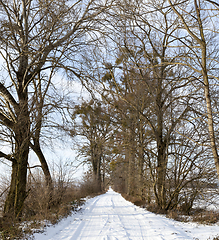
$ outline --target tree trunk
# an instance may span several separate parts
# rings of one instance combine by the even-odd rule
[[[128,163],[128,190],[127,194],[130,195],[134,196],[136,194],[136,190],[135,167],[135,154],[134,143],[135,145],[134,138],[134,127],[132,123],[131,124],[130,129],[128,135],[128,144],[127,142],[128,149],[125,151],[127,151]]]
[[[19,107],[16,113],[17,117],[15,126],[14,127],[15,148],[14,157],[15,161],[13,162],[12,167],[11,183],[9,193],[6,200],[4,208],[4,212],[6,215],[10,215],[16,218],[21,216],[21,214],[24,202],[27,196],[26,188],[27,176],[27,170],[29,150],[30,134],[30,123],[28,105],[28,90],[23,86],[25,81],[23,70],[25,69],[22,67],[27,65],[27,59],[21,59],[21,70],[17,74],[19,85],[18,89]]]
[[[144,157],[141,153],[141,156],[139,158],[138,167],[138,171],[139,181],[138,179],[139,184],[138,191],[140,193],[138,193],[142,200],[145,200],[145,192],[144,194],[145,190],[144,177],[143,164],[144,166]]]
[[[218,176],[218,180],[219,178],[219,159],[218,152],[216,144],[215,135],[213,118],[212,113],[212,108],[211,101],[210,90],[207,71],[206,62],[207,55],[206,50],[206,46],[205,43],[202,47],[202,71],[204,84],[204,88],[206,103],[207,110],[208,122],[209,135],[211,146],[212,151],[216,169]]]
[[[157,185],[158,197],[157,202],[158,206],[162,209],[165,208],[166,202],[166,190],[165,186],[166,170],[166,165],[165,152],[165,148],[163,143],[162,142],[158,142],[158,155],[157,164],[158,162],[157,169]]]
[[[135,167],[134,160],[132,152],[132,150],[129,151],[128,164],[128,190],[127,194],[133,196],[135,195]]]
[[[44,155],[42,151],[39,143],[34,140],[34,144],[31,144],[31,147],[32,149],[36,154],[41,164],[42,169],[45,177],[46,184],[49,190],[52,191],[53,189],[52,177],[51,176],[47,162]]]
[[[100,168],[101,164],[101,160],[100,149],[99,151],[98,147],[96,143],[94,145],[93,143],[94,150],[93,148],[92,159],[93,172],[93,176],[95,191],[97,192],[101,192],[102,188],[101,183],[102,182],[101,179],[101,173]]]
[[[146,196],[145,195],[145,191],[144,174],[144,168],[143,170],[144,164],[144,142],[143,137],[144,139],[143,133],[144,129],[143,131],[142,121],[140,121],[139,124],[139,142],[139,153],[138,170],[138,174],[139,178],[138,183],[139,181],[139,188],[138,186],[139,193],[138,193],[142,200],[145,200]],[[140,116],[139,117],[140,119]]]
[[[6,199],[4,207],[4,213],[12,213],[10,214],[14,215],[14,204],[15,200],[16,184],[16,179],[18,168],[18,164],[16,160],[14,160],[12,164],[12,168],[11,181],[9,192]]]
[[[157,202],[158,206],[162,209],[165,208],[166,202],[166,189],[165,185],[166,177],[166,151],[166,144],[164,143],[163,136],[163,119],[161,103],[161,91],[159,88],[161,88],[161,83],[159,83],[158,87],[157,107],[158,105],[157,118],[158,118],[157,123],[157,131],[156,135],[157,147],[157,193]]]
[[[28,161],[29,147],[27,143],[25,145],[16,155],[15,160],[12,165],[12,169],[11,180],[10,189],[4,205],[4,214],[12,216],[16,218],[20,216],[21,214],[24,202],[27,196],[26,188],[27,176],[27,165]]]
[[[95,191],[97,192],[101,192],[101,176],[99,166],[98,166],[99,164],[98,163],[94,165],[93,170],[93,175],[94,183]]]

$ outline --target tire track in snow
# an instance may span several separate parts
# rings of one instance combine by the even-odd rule
[[[83,229],[87,223],[86,224],[86,219],[82,219],[81,223],[79,225],[74,233],[69,240],[74,240],[78,239],[81,233],[82,231],[83,233]],[[97,203],[100,199],[98,197],[90,206],[85,209],[85,213],[88,215],[89,214],[91,214]],[[91,221],[90,219],[89,222]]]
[[[190,230],[189,226],[154,214],[138,207],[127,201],[119,194],[110,189],[107,193],[96,197],[87,201],[83,207],[83,211],[69,217],[61,222],[53,228],[48,228],[47,232],[43,234],[35,234],[36,240],[112,240],[189,240],[194,239],[194,235]]]
[[[138,207],[134,206],[133,204],[126,201],[125,199],[121,198],[120,194],[118,194],[118,198],[113,198],[115,199],[115,203],[114,205],[115,207],[118,206],[118,209],[124,209],[119,205],[126,206],[127,210],[128,213],[125,214],[120,211],[117,213],[119,217],[121,222],[123,222],[124,227],[126,230],[128,236],[130,236],[130,238],[128,239],[137,240],[141,239],[148,240],[152,240],[151,235],[148,234],[148,225],[146,224],[145,217],[140,218],[139,216],[144,216],[141,214],[141,210],[140,212],[137,211]],[[133,226],[135,229],[135,233],[134,235],[132,234],[133,230]],[[155,238],[161,240],[163,239],[161,238]],[[124,222],[127,222],[126,225]],[[128,203],[128,207],[127,205]]]
[[[119,213],[115,206],[115,203],[114,202],[116,198],[114,196],[114,199],[112,195],[111,198],[111,202],[114,214],[116,215],[119,220],[120,224],[121,224],[123,229],[124,229],[125,233],[125,238],[126,236],[128,240],[130,235],[127,231],[126,228],[126,227],[122,221],[120,216],[121,214],[121,212]]]

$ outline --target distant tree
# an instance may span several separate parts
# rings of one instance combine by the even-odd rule
[[[93,99],[88,102],[84,102],[80,105],[75,106],[73,111],[72,118],[75,123],[75,127],[74,131],[77,136],[85,137],[85,141],[81,147],[80,151],[83,155],[92,165],[93,181],[96,191],[98,192],[102,191],[103,187],[104,172],[105,172],[104,160],[106,156],[107,148],[107,142],[111,133],[111,124],[110,117],[107,111],[107,107],[106,107],[99,102],[94,101]]]

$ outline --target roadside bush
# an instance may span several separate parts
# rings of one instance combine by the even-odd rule
[[[93,196],[103,193],[103,191],[101,192],[99,192],[98,188],[97,188],[95,183],[93,179],[93,175],[92,175],[91,171],[87,171],[89,172],[85,172],[80,183],[79,182],[80,196],[84,197],[89,196]]]
[[[84,198],[88,196],[94,196],[98,194],[95,189],[95,186],[90,175],[86,173],[81,181],[74,181],[71,179],[72,175],[64,165],[60,164],[54,172],[53,170],[53,190],[49,190],[45,183],[44,176],[41,170],[34,170],[33,172],[29,172],[27,184],[27,192],[28,194],[24,205],[22,217],[19,219],[14,219],[9,216],[0,216],[0,239],[30,239],[32,231],[38,231],[43,228],[49,223],[55,224],[62,218],[68,216],[73,211],[78,211],[84,202]],[[5,198],[2,198],[2,207]],[[6,192],[4,193],[6,196],[7,190],[5,185]]]

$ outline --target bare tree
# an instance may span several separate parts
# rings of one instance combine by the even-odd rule
[[[128,88],[129,94],[126,94],[121,86],[121,75],[114,70],[117,67],[108,70],[109,81],[115,88],[104,86],[106,90],[112,92],[135,109],[136,113],[138,112],[144,120],[147,127],[151,132],[154,145],[152,153],[157,157],[156,166],[156,173],[154,176],[154,191],[158,205],[162,208],[166,208],[166,192],[165,188],[166,176],[166,172],[168,161],[168,157],[167,153],[170,142],[170,136],[176,127],[185,117],[190,110],[190,89],[185,95],[182,91],[183,88],[188,87],[191,83],[184,80],[186,74],[182,68],[173,68],[169,62],[177,56],[178,52],[172,51],[171,45],[175,43],[170,33],[177,31],[178,24],[169,23],[169,10],[161,10],[151,14],[144,14],[142,9],[146,9],[144,2],[137,7],[133,8],[132,4],[121,6],[121,20],[125,25],[116,29],[122,40],[118,41],[118,46],[120,52],[116,62],[123,69],[123,80],[124,88]],[[144,89],[144,93],[147,98],[140,97],[142,93],[140,89]],[[173,118],[168,118],[171,111],[175,113]],[[157,31],[154,27],[162,30],[162,32]]]
[[[179,128],[182,124],[195,118],[195,114],[202,114],[202,112],[194,108],[195,105],[199,106],[199,101],[203,101],[203,98],[199,96],[200,88],[200,79],[193,68],[196,60],[187,61],[194,51],[188,51],[185,46],[179,46],[180,39],[179,32],[181,25],[177,18],[173,18],[173,15],[168,4],[164,1],[145,3],[141,1],[131,2],[124,1],[119,3],[110,13],[113,18],[108,24],[105,30],[110,38],[106,38],[99,43],[98,48],[93,50],[93,54],[96,58],[95,61],[89,61],[87,71],[90,75],[90,79],[93,79],[94,86],[89,82],[84,81],[84,84],[88,83],[87,87],[102,95],[106,101],[117,108],[122,107],[117,103],[119,98],[123,103],[123,109],[129,105],[129,109],[126,113],[127,117],[132,111],[136,118],[130,118],[131,124],[127,124],[127,132],[136,133],[126,143],[131,141],[131,145],[134,149],[134,154],[127,154],[126,163],[129,162],[134,174],[135,174],[134,167],[139,170],[139,176],[142,175],[142,170],[146,165],[148,178],[152,181],[153,189],[157,204],[160,208],[165,209],[172,208],[169,200],[174,194],[178,195],[179,186],[173,195],[169,190],[168,177],[170,170],[168,163],[172,161],[172,157],[167,154],[172,145],[176,144],[173,139],[181,136],[184,132],[180,132]],[[138,167],[136,164],[136,157],[141,155],[141,160]],[[175,64],[178,59],[188,62],[181,63]],[[175,2],[174,6],[181,7],[180,3]],[[119,24],[110,25],[116,19]],[[101,51],[101,45],[104,49],[98,57],[98,51]],[[137,130],[141,136],[141,140],[136,135]],[[192,62],[191,68],[184,67]],[[118,158],[120,167],[122,158]],[[127,165],[124,169],[129,174]],[[111,47],[106,47],[109,41]],[[86,55],[86,61],[91,56]],[[187,138],[191,141],[195,141],[198,139],[191,139]],[[191,169],[196,165],[191,164]],[[132,192],[130,187],[128,193]],[[126,184],[128,189],[130,184]],[[130,182],[134,183],[133,178]],[[137,122],[141,122],[142,126]],[[179,149],[184,149],[179,146]]]
[[[186,35],[181,32],[181,36],[178,36],[179,42],[185,46],[191,52],[190,56],[184,58],[184,61],[180,62],[177,62],[177,64],[182,64],[193,69],[196,74],[198,79],[202,82],[202,87],[204,90],[205,99],[208,125],[210,142],[213,155],[218,175],[219,177],[219,159],[217,147],[216,142],[214,122],[212,102],[211,87],[211,80],[213,83],[215,79],[218,79],[216,75],[214,75],[214,70],[217,64],[217,60],[218,48],[216,44],[214,47],[215,51],[212,51],[212,47],[211,45],[214,39],[218,37],[217,30],[215,33],[215,27],[216,27],[213,23],[214,20],[217,21],[213,12],[218,11],[218,4],[213,1],[200,1],[202,0],[188,1],[182,5],[174,6],[175,2],[168,0],[171,8],[176,15],[181,25],[186,31]],[[216,6],[216,8],[210,10],[210,5],[205,3],[207,2]],[[191,57],[196,60],[192,61],[191,62]],[[213,25],[209,28],[209,24]],[[176,1],[181,4],[181,1]]]
[[[103,187],[104,173],[105,171],[104,160],[106,156],[107,142],[111,133],[111,123],[109,114],[107,112],[107,108],[103,106],[100,102],[96,102],[92,100],[88,102],[84,102],[80,105],[75,107],[72,115],[72,119],[76,127],[75,127],[74,131],[76,136],[80,136],[86,139],[82,146],[79,150],[82,155],[90,162],[92,166],[93,180],[95,191],[98,192],[102,191]]]
[[[70,48],[75,49],[79,41],[85,43],[87,30],[93,27],[93,21],[99,14],[105,10],[109,3],[108,1],[104,2],[91,0],[89,1],[77,1],[75,4],[70,1],[64,0],[56,2],[52,1],[23,0],[13,1],[8,1],[0,0],[0,13],[1,35],[0,41],[1,47],[1,55],[5,63],[5,71],[8,76],[1,80],[0,86],[1,98],[2,102],[0,116],[0,120],[3,125],[11,130],[14,141],[14,147],[9,155],[1,152],[1,156],[8,160],[12,163],[12,167],[11,184],[8,196],[5,203],[4,212],[12,214],[16,217],[20,215],[24,201],[27,196],[26,187],[26,181],[29,147],[31,135],[30,109],[31,103],[30,95],[32,82],[37,78],[42,71],[45,71],[55,65],[57,61],[61,62],[60,55]]]

